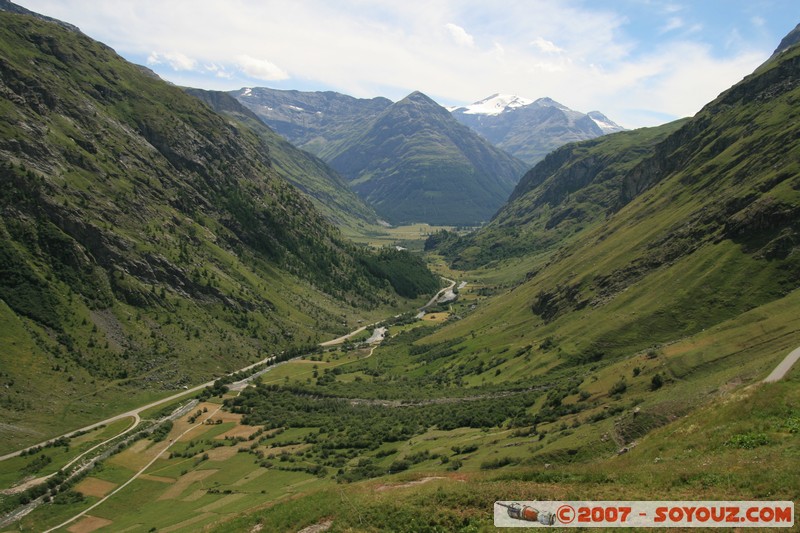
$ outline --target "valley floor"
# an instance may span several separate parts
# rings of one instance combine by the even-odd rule
[[[701,382],[721,384],[706,390],[700,408],[687,410],[680,402],[683,386],[677,382],[666,383],[657,394],[638,387],[635,380],[616,398],[605,393],[611,376],[630,372],[634,364],[647,372],[647,355],[614,364],[580,387],[590,395],[563,395],[554,418],[533,423],[529,417],[550,407],[558,383],[547,382],[523,389],[512,386],[467,390],[416,387],[405,390],[402,379],[385,380],[379,390],[372,387],[374,370],[415,374],[417,366],[398,348],[410,344],[402,340],[436,328],[431,315],[454,316],[452,303],[420,320],[388,326],[388,343],[357,346],[351,342],[274,366],[256,378],[259,387],[216,394],[178,417],[161,441],[145,438],[126,445],[49,504],[41,506],[1,531],[201,531],[324,531],[491,531],[494,500],[638,500],[759,499],[800,501],[800,482],[792,473],[800,452],[800,369],[793,367],[778,381],[763,383],[764,375],[796,357],[786,356],[800,333],[774,333],[751,341],[744,354],[789,345],[756,380],[746,366]],[[7,487],[20,481],[20,472],[32,470],[40,454],[57,464],[130,428],[130,416],[73,438],[69,444],[2,461],[2,484]],[[683,360],[706,341],[701,334],[664,348],[659,358]],[[460,305],[469,308],[480,287],[460,286]],[[135,410],[143,418],[153,418],[157,408]],[[43,466],[34,475],[45,475],[55,467]],[[368,331],[354,337],[366,341]]]

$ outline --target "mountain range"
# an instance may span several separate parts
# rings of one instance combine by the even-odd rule
[[[435,308],[442,326],[399,327],[391,340],[366,359],[337,367],[340,375],[308,385],[294,381],[294,400],[262,386],[231,402],[254,420],[267,421],[276,402],[299,414],[283,418],[314,433],[315,442],[295,456],[300,460],[337,468],[337,484],[236,521],[236,527],[295,528],[331,523],[343,530],[393,530],[403,523],[410,530],[491,530],[494,502],[512,492],[519,499],[571,499],[575,493],[589,500],[760,499],[764,494],[795,502],[800,486],[795,470],[800,414],[800,375],[796,366],[777,382],[763,382],[800,344],[800,131],[800,46],[787,44],[770,60],[690,118],[652,128],[626,131],[564,146],[548,155],[522,178],[508,202],[488,225],[467,236],[444,232],[429,238],[428,247],[450,259],[451,276],[459,281],[458,298]],[[372,449],[357,452],[358,459],[333,463],[328,452],[361,428],[372,430],[388,419],[385,430],[368,433]],[[346,403],[366,408],[350,415],[347,434],[315,430],[326,408],[340,421]],[[325,402],[342,401],[335,411]],[[315,394],[325,400],[306,401]]]
[[[503,203],[526,168],[524,164],[498,149],[453,119],[449,112],[421,93],[416,92],[396,103],[383,99],[361,100],[335,93],[305,93],[258,88],[248,88],[232,93],[238,100],[291,142],[318,155],[345,177],[356,192],[376,209],[380,216],[396,225],[420,221],[444,225],[475,225],[489,219]]]
[[[392,101],[386,98],[360,99],[332,91],[322,92],[283,91],[262,87],[252,87],[230,92],[230,94],[278,133],[294,145],[328,161],[339,143],[378,115],[391,105]]]
[[[513,95],[495,94],[468,106],[448,108],[459,122],[470,127],[496,146],[531,165],[535,164],[556,148],[568,143],[591,139],[606,134],[625,130],[597,110],[584,114],[570,109],[549,98],[542,98],[531,100]]]
[[[484,229],[463,238],[441,233],[427,244],[450,255],[454,265],[469,268],[508,265],[529,270],[526,276],[507,298],[497,298],[481,312],[460,322],[450,334],[496,330],[496,317],[503,317],[506,335],[525,324],[536,337],[547,335],[565,342],[561,360],[617,356],[696,333],[795,293],[800,275],[800,162],[791,155],[800,151],[796,101],[799,49],[788,44],[753,74],[725,92],[690,119],[656,127],[624,132],[562,147],[546,157],[523,177],[508,202]],[[578,333],[577,327],[584,322],[595,325]]]
[[[351,186],[391,223],[400,224],[422,221],[440,225],[476,225],[488,219],[504,202],[525,169],[525,165],[487,142],[458,122],[443,108],[422,93],[416,92],[387,108],[329,156],[329,163],[350,180]]]
[[[333,92],[280,91],[261,87],[240,89],[231,94],[277,132],[299,147],[319,156],[348,179],[355,190],[388,221],[399,224],[417,221],[449,225],[474,225],[489,219],[505,201],[522,172],[554,149],[571,142],[589,139],[625,130],[597,111],[586,114],[574,111],[548,98],[533,101],[516,96],[496,94],[469,106],[445,109],[418,91],[395,104],[385,98],[359,99]],[[458,128],[456,120],[470,129]]]

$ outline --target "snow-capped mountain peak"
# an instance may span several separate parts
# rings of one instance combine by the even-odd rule
[[[508,110],[526,106],[534,101],[515,95],[499,94],[495,94],[484,99],[467,106],[456,108],[464,111],[463,114],[489,115],[498,115]]]
[[[572,111],[571,109],[548,97],[543,97],[538,99],[533,102],[536,105],[540,107],[552,107],[568,111]]]
[[[566,143],[594,138],[600,135],[625,130],[601,113],[594,111],[588,114],[573,110],[547,96],[533,100],[509,94],[495,94],[468,106],[461,106],[448,109],[458,121],[474,130],[492,143],[532,166],[553,150]]]
[[[626,129],[611,120],[599,111],[591,111],[586,115],[592,119],[595,123],[603,132],[605,134],[623,131]]]

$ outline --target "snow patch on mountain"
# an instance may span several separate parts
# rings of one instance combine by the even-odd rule
[[[456,109],[463,110],[463,114],[499,115],[505,111],[507,111],[530,105],[534,101],[515,95],[495,94],[468,106],[458,107]],[[448,109],[452,112],[454,109]]]
[[[597,111],[592,111],[588,113],[587,112],[587,116],[592,119],[597,126],[602,130],[604,134],[612,133],[626,130],[623,127],[617,124],[601,113]]]

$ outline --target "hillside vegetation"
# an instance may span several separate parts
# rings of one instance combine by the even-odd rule
[[[273,131],[252,112],[227,93],[197,89],[186,89],[188,93],[206,102],[217,112],[242,124],[257,133],[268,149],[268,155],[273,166],[280,176],[304,193],[313,201],[314,207],[332,223],[339,228],[352,233],[361,234],[381,232],[375,211],[351,189],[348,183],[333,169],[320,159],[309,153],[297,148]]]
[[[221,117],[201,102],[76,31],[30,17],[3,12],[0,30],[0,182],[0,290],[3,344],[0,404],[4,447],[35,441],[104,412],[121,411],[126,405],[231,369],[271,353],[311,343],[347,329],[358,316],[383,315],[400,304],[397,290],[414,299],[438,283],[419,260],[407,255],[394,256],[383,269],[381,257],[347,242],[274,167],[266,140],[251,130]],[[304,172],[305,161],[292,166],[284,153],[281,173]]]
[[[280,424],[311,427],[313,440],[302,460],[325,461],[322,449],[345,458],[335,478],[342,483],[377,476],[379,480],[308,491],[303,497],[219,526],[288,529],[332,521],[331,531],[489,531],[494,500],[719,499],[800,499],[800,488],[792,472],[798,459],[797,367],[780,384],[759,383],[800,341],[800,252],[800,154],[797,107],[800,96],[800,47],[793,47],[777,56],[687,121],[568,146],[552,154],[523,179],[508,204],[488,227],[465,239],[442,233],[431,239],[428,248],[446,253],[454,266],[482,267],[448,274],[468,281],[457,302],[439,309],[449,315],[443,327],[402,328],[368,359],[346,364],[312,382],[299,380],[279,390],[258,387],[232,403],[252,417],[268,411],[253,400],[284,402],[288,392],[311,404]],[[377,431],[357,447],[360,426],[343,436],[321,416],[333,398],[347,399]],[[471,416],[459,416],[465,405],[472,405]]]
[[[450,246],[454,264],[475,265],[517,255],[516,265],[530,265],[525,278],[508,294],[494,299],[483,309],[438,334],[435,338],[484,337],[486,346],[502,346],[498,339],[516,339],[510,345],[540,345],[546,338],[555,351],[537,350],[539,357],[561,366],[622,356],[685,337],[790,294],[800,282],[800,216],[800,164],[795,103],[800,95],[796,82],[800,50],[792,48],[716,99],[689,121],[642,131],[625,132],[562,148],[543,161],[522,180],[509,203],[486,229],[459,243],[445,234],[436,239]]]
[[[490,223],[479,231],[461,238],[446,232],[431,237],[425,246],[449,256],[454,267],[462,269],[474,269],[499,260],[524,257],[554,250],[588,227],[601,224],[619,208],[619,197],[623,175],[653,153],[656,145],[681,126],[685,121],[678,121],[661,126],[609,135],[585,142],[569,144],[549,154],[544,161],[526,173],[515,188],[506,204],[495,214]]]

